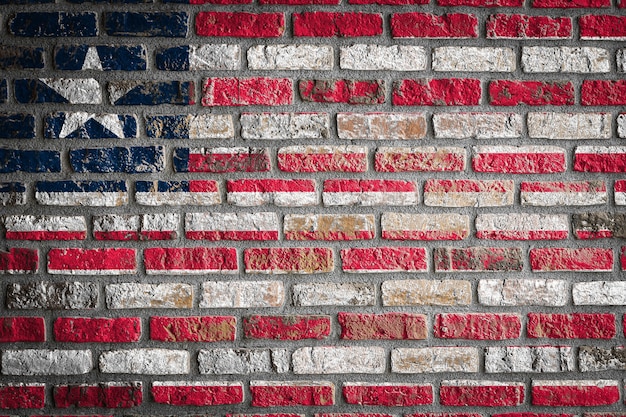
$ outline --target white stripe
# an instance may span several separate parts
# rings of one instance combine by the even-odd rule
[[[38,203],[44,205],[79,206],[95,206],[114,207],[128,204],[128,193],[120,191],[118,192],[36,192],[35,197]]]
[[[420,273],[427,272],[427,268],[423,270],[419,269],[413,269],[407,270],[400,268],[394,268],[392,269],[344,269],[343,272],[348,273],[386,273],[397,272],[416,273]]]
[[[266,193],[260,192],[229,192],[227,196],[228,203],[240,206],[255,206],[272,203],[278,206],[302,206],[317,205],[319,201],[318,196],[316,192],[270,192]]]
[[[618,381],[610,380],[532,380],[532,387],[541,386],[578,386],[583,387],[592,386],[596,386],[601,388],[607,386],[619,386]]]
[[[283,147],[278,150],[278,154],[337,154],[335,153],[343,154],[350,153],[363,154],[367,154],[367,147],[357,146],[291,146],[287,147]]]
[[[172,206],[189,205],[215,205],[221,203],[221,196],[219,192],[145,192],[136,192],[135,197],[138,204],[150,206],[155,206],[168,205]]]
[[[311,386],[327,386],[332,387],[333,383],[329,381],[250,381],[250,386]]]
[[[515,154],[520,153],[528,153],[547,154],[545,153],[564,154],[564,149],[559,147],[551,146],[482,146],[475,146],[474,149],[476,153],[484,154],[495,153]]]
[[[600,192],[530,192],[522,191],[520,196],[521,198],[522,205],[535,206],[558,206],[562,205],[581,206],[605,204],[607,201],[607,195],[606,191]],[[626,197],[624,201],[626,204]]]
[[[151,386],[161,386],[165,387],[170,386],[196,386],[200,387],[209,386],[235,386],[242,387],[242,382],[213,381],[154,381]]]
[[[198,275],[210,273],[231,274],[237,274],[239,270],[235,269],[234,270],[218,269],[152,269],[146,268],[146,274],[151,275]]]
[[[576,154],[582,153],[583,154],[619,154],[626,153],[626,146],[610,146],[606,147],[602,146],[579,146],[575,149]]]
[[[261,212],[259,213],[187,213],[185,217],[185,231],[278,231],[278,218],[275,212]]]
[[[517,213],[511,213],[509,214],[486,214],[478,215],[475,221],[477,231],[517,231],[521,232],[538,231],[569,231],[568,215],[529,214]]]
[[[5,220],[5,226],[7,231],[16,232],[51,232],[66,231],[70,232],[74,231],[83,232],[87,229],[85,218],[81,216],[66,217],[64,216],[42,216],[22,215],[20,216],[7,216]]]
[[[26,205],[26,192],[0,192],[0,205],[6,206],[10,204],[17,205]]]
[[[94,219],[94,232],[124,231],[138,231],[139,229],[140,216],[136,215],[129,216],[123,215],[116,215],[113,214],[109,215],[100,216]]]
[[[501,386],[510,386],[525,387],[525,382],[507,381],[502,381],[480,380],[449,380],[441,382],[441,386],[473,386],[478,387]]]
[[[195,154],[199,155],[222,154],[246,154],[250,152],[251,148],[245,147],[234,147],[230,148],[224,147],[220,147],[216,148],[192,148],[188,151],[190,155]]]
[[[618,36],[620,37],[607,37],[609,36],[603,37],[584,36],[580,36],[582,40],[591,40],[610,41],[626,41],[626,37]],[[546,38],[541,38],[544,39],[548,39]]]
[[[618,205],[626,205],[626,192],[615,192],[615,204]]]
[[[188,135],[189,139],[230,139],[234,137],[234,130],[232,118],[230,115],[191,115],[187,116],[189,121],[188,128]]]
[[[115,275],[134,274],[138,271],[135,269],[95,269],[91,270],[71,269],[54,269],[48,268],[48,272],[51,274],[76,275]]]

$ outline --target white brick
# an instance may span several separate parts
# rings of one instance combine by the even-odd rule
[[[105,291],[107,308],[112,309],[145,308],[191,308],[193,301],[193,288],[190,284],[178,283],[146,284],[134,283],[106,284]]]
[[[579,367],[581,372],[592,372],[617,370],[622,371],[626,370],[626,350],[623,346],[606,348],[595,346],[581,346],[579,349],[579,353],[578,357],[579,361]]]
[[[562,214],[508,213],[500,214],[478,214],[475,221],[476,233],[476,237],[484,239],[519,240],[563,239],[567,238],[569,231],[569,215]]]
[[[193,71],[196,70],[237,70],[240,68],[241,54],[241,50],[240,46],[231,44],[210,44],[198,46],[191,45],[189,52],[189,69]]]
[[[357,44],[340,48],[340,66],[342,69],[355,70],[377,70],[400,71],[421,71],[426,69],[426,64],[427,60],[425,48],[421,46],[401,45],[394,45],[388,46],[364,44]]]
[[[190,371],[190,359],[189,352],[182,350],[154,349],[135,349],[131,350],[115,350],[101,353],[99,360],[100,370],[103,373],[115,373],[138,374],[155,375],[188,374]]]
[[[522,47],[522,67],[525,72],[532,73],[547,73],[556,72],[579,73],[601,73],[610,71],[610,58],[608,50],[602,48],[586,47]]]
[[[392,239],[437,240],[460,240],[464,239],[468,236],[470,227],[469,222],[469,216],[452,213],[429,214],[399,213],[387,212],[382,214],[381,219],[382,239]]]
[[[371,239],[375,234],[375,215],[365,214],[286,214],[283,220],[285,240],[308,240],[308,236],[312,235],[316,240]]]
[[[617,65],[618,71],[625,72],[626,72],[626,49],[622,49],[617,51],[616,56]]]
[[[560,372],[575,371],[574,365],[575,361],[573,352],[571,347],[552,347],[554,346],[540,347],[532,346],[530,347],[487,347],[485,353],[485,371],[488,373],[507,373],[518,372],[539,373]]]
[[[278,233],[279,223],[277,214],[272,212],[246,213],[229,213],[207,212],[205,213],[187,213],[185,216],[185,230],[187,234],[195,232],[272,232]]]
[[[344,139],[377,140],[410,140],[421,139],[425,137],[427,132],[426,116],[422,113],[337,113],[337,129],[339,138]]]
[[[522,115],[515,113],[435,113],[433,116],[434,133],[436,138],[469,139],[473,139],[516,138],[521,137],[523,122]]]
[[[328,139],[330,136],[330,119],[328,113],[244,113],[240,115],[241,131],[241,136],[245,139]]]
[[[619,382],[614,380],[532,380],[532,387],[545,386],[563,386],[582,387],[595,386],[600,387],[615,386],[619,386]]]
[[[28,349],[24,350],[5,350],[2,354],[2,374],[7,375],[79,375],[89,373],[93,368],[92,354],[90,350],[55,350],[33,349]]]
[[[384,306],[393,306],[436,305],[446,306],[463,305],[470,305],[472,301],[472,291],[470,281],[460,280],[392,280],[384,281],[382,285],[382,300]]]
[[[289,371],[289,355],[286,349],[214,349],[210,350],[201,350],[198,355],[199,370],[200,374],[248,374],[265,372],[266,373],[285,373]]]
[[[293,287],[293,304],[300,307],[307,306],[324,306],[328,305],[345,306],[363,306],[374,305],[376,301],[376,292],[374,284],[364,283],[326,283],[319,282],[315,283],[295,284]]]
[[[626,114],[619,114],[617,118],[617,127],[618,137],[622,138],[626,138]]]
[[[531,305],[554,306],[563,306],[567,304],[568,300],[568,284],[565,280],[509,278],[511,279],[480,279],[478,286],[478,298],[480,304],[491,306],[512,306]]]
[[[356,373],[381,374],[385,372],[386,364],[386,353],[384,348],[371,346],[365,347],[360,347],[353,346],[349,347],[306,347],[298,349],[292,355],[293,372],[296,374],[333,374]]]
[[[460,71],[483,72],[513,72],[516,68],[516,57],[513,48],[472,47],[438,47],[433,50],[432,66],[434,71]]]
[[[393,349],[391,353],[391,362],[392,372],[399,373],[428,373],[451,372],[479,372],[479,352],[478,348],[472,347],[428,347],[426,348],[403,348]]]
[[[248,49],[247,53],[248,67],[253,70],[333,70],[333,47],[329,45],[293,44],[291,45],[257,45]]]
[[[612,134],[611,113],[559,113],[537,112],[529,112],[527,118],[529,136],[534,138],[549,139],[609,139]]]
[[[189,139],[230,139],[234,138],[234,129],[233,120],[231,115],[210,114],[199,114],[195,115],[188,115],[188,135]]]
[[[174,232],[175,235],[178,228],[178,224],[180,219],[178,213],[163,213],[159,214],[125,215],[110,214],[101,216],[94,216],[93,223],[94,228],[93,232],[96,238],[102,233],[106,233],[117,232],[121,233],[126,232],[133,232],[139,234],[141,240],[141,235],[144,234],[148,236],[152,233],[167,232]],[[117,241],[123,239],[113,239]]]
[[[285,298],[283,281],[242,281],[238,282],[228,281],[210,281],[202,284],[202,298],[200,302],[200,308],[249,308],[280,307],[284,304]]]
[[[58,236],[62,236],[62,232],[86,232],[87,228],[85,218],[81,216],[44,216],[22,215],[6,216],[4,224],[7,232],[61,232]]]
[[[592,281],[590,282],[582,282],[574,283],[572,292],[573,296],[573,301],[575,305],[626,305],[626,281]]]

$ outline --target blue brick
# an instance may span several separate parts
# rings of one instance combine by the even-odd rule
[[[101,4],[105,3],[114,4],[128,4],[149,3],[153,3],[153,0],[66,0],[67,2],[76,4],[89,3],[94,3]]]
[[[43,48],[8,46],[0,46],[0,69],[40,69],[44,67]]]
[[[54,58],[55,68],[61,70],[78,70],[91,69],[107,71],[115,70],[130,71],[146,70],[146,51],[144,45],[126,46],[100,45],[96,46],[82,45],[67,45],[55,48]]]
[[[189,148],[176,148],[173,153],[173,164],[175,172],[188,172],[189,168]]]
[[[0,103],[6,103],[8,99],[7,79],[0,79]]]
[[[60,103],[83,104],[100,104],[102,99],[100,85],[95,79],[88,78],[84,79],[17,79],[14,81],[15,91],[15,97],[17,102],[26,104],[31,103]]]
[[[0,0],[0,5],[21,4],[37,4],[48,3],[52,3],[56,0]]]
[[[6,182],[4,183],[0,183],[0,205],[5,206],[22,205],[26,204],[26,189],[23,183],[17,182]]]
[[[190,46],[178,46],[157,51],[156,58],[156,65],[158,70],[181,71],[189,71],[189,66]]]
[[[104,22],[106,33],[111,36],[130,36],[173,37],[186,37],[188,30],[188,17],[187,13],[181,12],[157,12],[149,13],[127,12],[105,12]]]
[[[13,15],[9,21],[9,32],[14,35],[28,37],[92,37],[98,34],[97,28],[96,13],[90,12],[79,13],[61,12],[21,12]]]
[[[159,105],[164,104],[187,105],[191,105],[195,104],[195,89],[193,81],[150,82],[148,81],[123,81],[117,82],[113,81],[108,83],[108,88],[111,102],[115,105]]]
[[[148,193],[149,192],[189,192],[189,181],[162,181],[136,181],[135,186],[136,192]]]
[[[24,114],[18,113],[16,114],[0,114],[0,138],[23,139],[35,138],[35,117],[31,114]]]
[[[35,192],[61,193],[88,192],[127,192],[126,181],[40,181],[36,183]]]
[[[103,114],[92,114],[84,112],[60,112],[47,115],[44,120],[44,137],[53,139],[62,138],[95,139],[129,138],[133,138],[137,137],[137,117],[133,115]]]
[[[82,172],[105,173],[113,172],[134,173],[148,173],[159,172],[164,169],[165,160],[163,147],[159,146],[151,146],[149,147],[123,147],[101,148],[92,148],[78,149],[70,151],[70,162],[72,167],[75,172]]]
[[[10,149],[0,148],[0,173],[23,172],[32,173],[61,172],[61,164],[60,153],[57,151],[49,151]]]
[[[155,115],[153,116],[146,116],[146,126],[147,136],[151,138],[174,139],[189,138],[189,115]]]

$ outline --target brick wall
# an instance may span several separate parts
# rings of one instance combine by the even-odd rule
[[[0,0],[0,157],[3,249],[0,253],[0,409],[10,416],[85,416],[254,415],[324,417],[441,416],[442,412],[465,417],[624,416],[626,268],[626,113],[626,0],[341,0],[212,0],[164,1]]]

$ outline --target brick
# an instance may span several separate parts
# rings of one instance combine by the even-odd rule
[[[569,232],[569,216],[564,214],[541,214],[519,213],[507,213],[503,214],[478,214],[475,221],[476,233],[476,237],[480,239],[503,240],[558,240],[567,239]]]
[[[343,179],[330,179],[324,181],[324,187],[322,195],[323,202],[325,206],[348,206],[352,205],[363,206],[413,206],[419,204],[419,191],[415,182],[398,180],[371,180]]]
[[[572,82],[553,82],[531,81],[501,80],[497,80],[489,82],[489,88],[490,104],[497,106],[513,106],[523,104],[534,106],[551,105],[570,105],[574,104],[574,88]]]
[[[9,383],[9,384],[0,384],[0,409],[40,409],[45,407],[45,384],[33,383]]]
[[[153,316],[150,319],[150,339],[153,340],[169,342],[211,342],[234,341],[236,337],[236,317],[232,316],[203,316],[181,317]]]
[[[472,293],[470,281],[462,280],[442,280],[422,279],[418,280],[413,279],[409,280],[387,280],[382,283],[382,302],[384,306],[445,306],[468,305],[472,303]]]
[[[98,35],[97,22],[97,15],[93,12],[76,13],[64,12],[22,12],[12,14],[7,25],[10,34],[15,36],[24,37],[92,37]]]
[[[616,55],[617,67],[618,71],[625,72],[626,72],[626,49],[622,49],[617,51]],[[626,6],[622,6],[622,7],[626,7]]]
[[[626,305],[626,281],[592,281],[588,282],[580,282],[574,283],[572,289],[573,303],[576,305]]]
[[[428,413],[408,414],[405,416],[409,417],[481,417],[481,414],[471,413],[464,413],[460,412],[462,413]],[[569,417],[573,417],[571,416],[566,416]],[[520,417],[522,416],[517,416]],[[532,416],[527,416],[530,417]]]
[[[241,382],[211,381],[192,382],[186,381],[156,381],[152,383],[151,393],[156,403],[177,406],[205,406],[239,404],[244,401],[243,386]]]
[[[535,173],[542,174],[564,172],[566,168],[565,149],[553,146],[477,146],[473,148],[472,168],[475,172],[490,172],[520,174],[530,174]]]
[[[359,248],[341,249],[342,268],[344,272],[351,273],[379,273],[402,272],[426,272],[428,268],[428,262],[427,253],[425,248],[408,247],[371,247],[367,248]]]
[[[238,206],[257,206],[267,204],[272,204],[283,207],[290,207],[309,206],[318,204],[319,200],[316,190],[316,184],[314,180],[302,179],[289,180],[285,179],[244,179],[242,180],[227,180],[227,199],[228,203]]]
[[[524,390],[525,386],[523,382],[510,381],[506,382],[482,380],[450,380],[441,382],[440,393],[440,404],[447,406],[481,406],[485,407],[516,406],[521,405],[524,401]]]
[[[465,215],[455,214],[415,214],[386,212],[382,214],[381,221],[382,238],[392,240],[462,240],[468,237],[469,233],[469,217]]]
[[[528,313],[527,336],[531,338],[570,339],[612,339],[616,335],[615,317],[613,314],[603,313],[584,313],[558,314]]]
[[[199,12],[196,16],[195,26],[196,32],[199,36],[222,37],[264,38],[282,37],[285,28],[285,22],[283,13],[255,13],[233,12],[207,12]]]
[[[281,4],[293,6],[298,5],[336,5],[340,3],[340,0],[259,0],[259,4],[264,5],[277,4]]]
[[[579,239],[619,238],[626,237],[626,233],[622,230],[626,224],[626,215],[620,213],[598,212],[589,212],[585,213],[576,213],[572,214],[572,226],[575,237]]]
[[[191,308],[193,303],[193,288],[191,284],[177,283],[163,283],[159,284],[137,283],[120,283],[118,284],[107,284],[105,287],[106,304],[108,309],[131,309],[154,308]]]
[[[427,338],[426,316],[422,314],[394,313],[374,314],[367,314],[340,312],[338,315],[338,320],[341,327],[341,339],[350,340],[418,340]]]
[[[223,247],[208,247],[176,248],[165,247],[161,248],[150,248],[144,249],[144,264],[147,275],[194,275],[211,273],[213,274],[217,273],[230,274],[237,273],[238,267],[237,252],[235,248]]]
[[[522,7],[524,3],[522,0],[437,0],[437,4],[441,6],[458,6],[481,7],[491,8],[494,7]]]
[[[108,36],[140,37],[154,37],[183,38],[187,36],[188,28],[188,14],[183,12],[104,12],[104,28]]]
[[[503,340],[519,338],[521,334],[521,320],[519,316],[515,314],[500,314],[478,313],[460,314],[449,313],[445,314],[436,314],[434,329],[436,338],[451,339],[490,340]]]
[[[169,71],[179,71],[220,70],[239,70],[241,63],[241,48],[239,45],[219,44],[210,44],[208,45],[187,45],[168,48],[161,48],[157,50],[155,60],[157,69]]]
[[[56,408],[67,408],[73,406],[80,408],[102,407],[111,408],[130,408],[141,405],[143,399],[141,382],[108,382],[106,383],[73,385],[55,385],[53,392],[54,403]]]
[[[554,248],[535,248],[530,250],[530,265],[533,272],[573,271],[580,272],[605,272],[613,270],[613,253],[612,249],[586,247],[577,249],[552,247]]]
[[[383,31],[383,22],[381,14],[352,12],[343,13],[318,11],[318,12],[293,13],[293,35],[297,37],[350,37],[373,36],[381,35]]]
[[[27,199],[26,192],[26,188],[23,183],[19,182],[0,182],[0,206],[12,206],[25,205]]]
[[[376,296],[376,290],[374,285],[369,283],[353,282],[336,283],[312,282],[311,283],[295,284],[292,289],[293,304],[298,307],[311,306],[371,306],[375,304]]]
[[[34,69],[40,69],[44,68],[44,49],[40,47],[27,47],[5,46],[0,46],[0,69],[7,70]]]
[[[413,148],[403,147],[380,147],[376,150],[375,159],[375,170],[379,172],[445,172],[464,171],[466,167],[466,152],[464,148],[458,147],[417,147]]]
[[[218,148],[176,148],[172,158],[175,172],[204,172],[219,173],[242,172],[265,172],[271,170],[271,165],[270,156],[267,148],[251,148],[243,147],[227,148],[222,147]]]
[[[60,350],[26,349],[24,350],[4,350],[2,353],[2,374],[7,375],[81,375],[89,373],[93,368],[92,354],[90,350]]]
[[[252,397],[251,404],[254,407],[290,406],[300,405],[311,406],[330,406],[335,404],[335,388],[334,383],[323,381],[250,381],[250,392]]]
[[[433,114],[433,125],[435,138],[472,139],[513,138],[521,137],[523,124],[521,115],[514,113],[437,113]]]
[[[571,181],[569,182],[522,182],[520,187],[521,191],[520,196],[522,205],[533,206],[579,206],[605,204],[607,201],[607,192],[605,183],[602,181]]]
[[[252,70],[332,70],[334,62],[333,55],[333,47],[329,45],[315,45],[303,44],[289,45],[284,44],[280,45],[255,45],[248,49],[247,56],[248,68]]]
[[[375,219],[373,215],[347,214],[323,214],[317,215],[307,214],[303,215],[291,214],[285,214],[283,221],[283,227],[285,240],[366,240],[375,238]]]
[[[0,103],[6,103],[8,100],[8,84],[6,79],[0,79]]]
[[[139,317],[106,318],[58,317],[54,322],[53,331],[55,340],[59,342],[88,343],[96,342],[99,343],[113,343],[138,342],[141,335],[141,322]]]
[[[187,181],[135,181],[135,199],[138,204],[146,206],[170,206],[193,205],[205,206],[219,204],[221,203],[221,197],[218,182],[214,180],[191,180]]]
[[[528,73],[551,73],[555,72],[578,73],[597,73],[610,72],[610,60],[608,50],[602,48],[582,47],[522,47],[522,69]]]
[[[98,303],[98,288],[96,284],[84,282],[61,282],[39,281],[40,282],[18,283],[9,283],[6,288],[6,304],[8,309],[44,309],[48,310],[69,309],[92,309],[97,307]]]
[[[480,80],[475,79],[449,78],[447,79],[407,79],[394,82],[392,100],[393,105],[402,106],[454,106],[477,105],[480,103],[481,95],[481,85]]]
[[[363,172],[367,171],[367,148],[359,146],[291,146],[279,148],[277,155],[277,165],[280,170],[286,172]]]
[[[438,47],[433,49],[432,65],[433,71],[450,71],[473,72],[513,72],[516,68],[516,54],[512,48],[474,47]]]
[[[200,350],[198,356],[199,370],[200,374],[215,374],[219,375],[230,374],[276,373],[286,373],[289,369],[289,355],[285,349],[234,349],[227,348],[223,349]]]
[[[103,139],[126,138],[135,138],[138,136],[137,129],[137,116],[133,114],[108,114],[104,113],[98,114],[83,112],[57,112],[46,115],[44,122],[44,137],[56,139]]]
[[[624,347],[611,347],[607,348],[592,346],[580,346],[578,352],[579,367],[581,372],[590,372],[618,370],[626,370],[626,359],[625,355],[626,351]]]
[[[147,136],[151,138],[168,139],[234,139],[234,130],[232,116],[228,115],[208,114],[189,114],[187,115],[150,115],[146,116],[146,130]]]
[[[133,274],[137,273],[137,266],[135,249],[123,248],[90,249],[70,248],[52,248],[48,253],[48,258],[47,269],[50,274],[81,275],[114,275]]]
[[[451,372],[468,373],[474,373],[478,372],[479,366],[479,350],[475,347],[428,347],[426,348],[394,348],[391,352],[391,368],[392,372],[402,374],[406,373],[413,374]]]
[[[328,248],[304,247],[291,247],[287,248],[250,248],[244,249],[244,261],[246,273],[279,274],[301,274],[324,273],[331,272],[334,268],[334,259],[332,249]]]
[[[609,139],[612,134],[612,130],[611,115],[607,113],[554,113],[530,112],[527,117],[528,131],[530,137],[534,138],[557,139]]]
[[[0,343],[31,342],[45,342],[46,338],[45,323],[43,317],[0,317]]]
[[[202,284],[202,295],[199,306],[201,308],[259,308],[282,307],[285,300],[285,291],[283,281],[259,281],[225,282],[209,281]]]
[[[384,80],[350,79],[305,79],[299,81],[298,88],[301,99],[306,102],[331,103],[345,103],[357,105],[374,104],[381,104],[385,102],[386,85]]]
[[[240,117],[241,131],[242,138],[247,139],[266,139],[270,140],[279,139],[326,139],[330,137],[330,119],[328,113],[242,113]]]
[[[426,116],[422,113],[337,113],[337,128],[339,139],[390,140],[408,140],[421,139],[425,137],[427,132]]]
[[[597,8],[610,7],[612,3],[608,0],[533,0],[532,5],[533,8],[561,8],[565,9],[572,8]]]
[[[39,256],[37,249],[17,248],[10,248],[7,250],[0,250],[0,275],[5,274],[33,274],[38,272]]]
[[[512,347],[487,347],[485,351],[485,371],[488,373],[516,373],[520,372],[531,373],[552,373],[574,371],[574,365],[575,361],[572,347],[534,346],[527,347],[519,346]]]
[[[339,374],[350,373],[381,374],[385,372],[386,364],[386,353],[384,348],[380,347],[366,347],[351,346],[347,347],[307,347],[296,349],[292,355],[293,374]]]
[[[572,37],[572,21],[570,17],[531,16],[519,14],[495,14],[488,17],[486,23],[486,35],[488,39],[568,39]]]
[[[447,207],[489,207],[508,206],[513,205],[514,195],[514,185],[513,181],[507,180],[502,181],[476,180],[442,180],[428,179],[424,185],[424,205],[428,206]]]
[[[202,101],[202,105],[210,107],[219,106],[238,106],[257,105],[274,106],[291,104],[293,100],[293,87],[291,79],[283,78],[275,78],[256,77],[252,78],[207,78],[203,86]]]
[[[100,84],[93,78],[86,78],[82,79],[72,78],[42,78],[38,79],[18,79],[14,80],[15,101],[22,104],[39,103],[90,104],[102,104],[102,94]]]
[[[185,236],[187,239],[198,240],[202,239],[209,240],[279,240],[279,221],[276,213],[270,212],[244,213],[213,213],[187,213],[185,216]]]
[[[620,146],[577,146],[574,152],[574,171],[585,172],[596,172],[617,173],[626,172],[626,147]]]
[[[600,15],[584,15],[579,17],[580,36],[581,40],[626,40],[626,16]]]
[[[626,181],[622,180],[616,180],[614,184],[614,191],[615,205],[618,206],[622,205],[626,205]]]
[[[64,45],[55,47],[54,52],[54,65],[55,69],[64,70],[86,70],[109,71],[142,71],[147,69],[147,53],[144,45],[125,45],[121,46],[113,45],[97,45],[93,46],[84,44],[82,45]]]
[[[17,172],[34,173],[61,172],[61,163],[60,152],[49,150],[26,150],[2,148],[0,151],[0,173],[13,173]]]
[[[0,134],[3,138],[12,139],[31,139],[35,137],[35,120],[34,115],[22,113],[0,113]]]
[[[102,148],[86,148],[70,150],[69,155],[71,165],[74,172],[92,172],[99,173],[120,172],[132,174],[137,173],[146,173],[161,172],[165,166],[164,146],[150,146],[148,147],[124,147]]]
[[[533,380],[531,388],[532,404],[540,406],[597,406],[614,404],[618,402],[620,396],[618,382],[610,380]]]
[[[5,217],[4,224],[6,231],[5,238],[8,240],[33,240],[37,241],[50,240],[84,240],[86,237],[86,225],[85,218],[81,216],[43,216],[18,215]]]
[[[389,46],[362,44],[343,46],[340,49],[340,65],[341,69],[356,70],[411,71],[421,71],[426,70],[427,57],[425,48],[421,46],[403,45],[393,45]]]
[[[342,392],[345,401],[349,404],[381,406],[406,406],[427,405],[433,403],[433,388],[431,384],[391,383],[344,382]]]
[[[99,362],[100,372],[105,373],[114,373],[155,375],[188,374],[190,371],[190,361],[189,352],[182,350],[154,349],[134,349],[130,350],[113,350],[100,353]]]
[[[243,325],[244,337],[248,339],[291,340],[318,339],[325,339],[330,335],[331,327],[331,321],[330,316],[322,315],[298,315],[268,316],[254,315],[243,318]]]
[[[478,20],[476,16],[472,14],[453,13],[441,15],[437,15],[426,13],[410,12],[412,13],[396,13],[391,15],[391,33],[393,38],[448,38],[457,39],[478,37]]]
[[[38,181],[35,185],[35,199],[39,205],[70,206],[93,206],[114,207],[128,204],[128,193],[127,186],[125,181]]]
[[[156,240],[172,240],[177,238],[178,232],[179,215],[176,213],[165,213],[161,214],[123,215],[106,215],[93,217],[93,235],[96,240],[116,240],[123,241]]]
[[[517,247],[474,247],[460,248],[444,247],[434,249],[435,272],[506,272],[521,271],[523,266],[521,248]]]
[[[581,93],[581,104],[585,106],[621,106],[626,105],[626,100],[624,96],[626,93],[626,80],[584,80],[582,84]]]
[[[112,105],[136,105],[151,106],[168,104],[184,106],[195,104],[195,85],[193,81],[154,81],[126,80],[124,81],[108,81],[108,87],[109,99]]]
[[[506,279],[481,279],[478,284],[478,299],[480,304],[491,306],[523,306],[528,305],[561,306],[565,306],[568,302],[569,287],[567,281],[563,280],[510,278]]]

